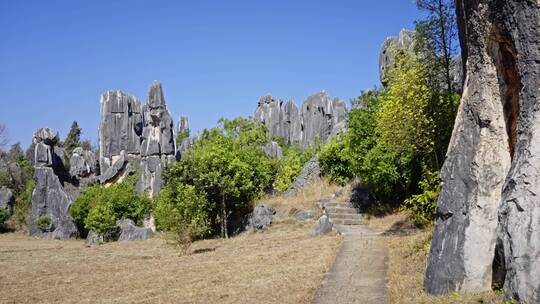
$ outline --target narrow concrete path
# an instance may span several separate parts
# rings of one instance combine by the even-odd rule
[[[386,245],[380,234],[363,225],[340,225],[336,227],[342,234],[344,238],[342,247],[331,270],[326,275],[321,285],[317,291],[314,299],[312,303],[317,304],[339,304],[360,303],[364,304],[387,303],[387,271],[388,255]]]

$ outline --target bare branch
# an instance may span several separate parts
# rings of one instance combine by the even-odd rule
[[[4,124],[0,124],[0,148],[4,148],[7,144],[8,142],[8,135],[7,128]]]

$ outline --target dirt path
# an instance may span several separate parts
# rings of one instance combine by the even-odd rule
[[[316,304],[363,303],[361,304],[382,303],[387,303],[387,264],[388,258],[386,245],[380,235],[364,225],[338,226],[344,237],[342,247],[330,272],[326,274],[322,284],[317,291],[314,299],[312,303]]]

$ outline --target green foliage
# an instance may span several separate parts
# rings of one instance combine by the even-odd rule
[[[137,224],[141,224],[145,215],[149,212],[151,205],[151,201],[145,193],[138,195],[135,186],[139,174],[133,174],[120,183],[107,187],[101,185],[97,185],[86,188],[71,206],[70,212],[75,222],[78,226],[80,230],[93,230],[97,232],[104,232],[108,229],[113,227],[116,220],[125,219],[131,219]]]
[[[170,231],[180,228],[179,225],[183,228],[189,228],[190,236],[192,238],[200,237],[207,233],[210,229],[208,216],[210,207],[206,199],[206,193],[197,193],[195,186],[182,184],[176,180],[171,180],[172,183],[168,185],[161,191],[155,201],[153,212],[155,218],[156,228],[161,230]]]
[[[14,204],[13,209],[13,213],[10,219],[10,225],[13,229],[20,230],[24,230],[28,228],[32,204],[32,197],[33,191],[35,187],[35,183],[33,179],[27,179],[23,191],[16,195]]]
[[[66,151],[68,156],[70,156],[75,148],[79,147],[81,143],[80,142],[80,137],[82,133],[82,129],[79,127],[77,122],[73,121],[68,134],[63,142],[62,146]]]
[[[347,142],[343,137],[345,136],[335,136],[324,146],[319,154],[319,159],[322,173],[328,177],[331,180],[340,185],[344,185],[354,178],[354,173],[351,165],[350,154],[347,148]]]
[[[4,187],[3,186],[10,188],[12,187],[13,180],[12,180],[10,175],[9,172],[5,171],[0,171],[0,187]]]
[[[190,130],[188,129],[183,132],[179,132],[177,136],[177,144],[180,145],[182,144],[183,140],[190,137]]]
[[[221,235],[227,238],[227,221],[229,216],[237,210],[247,207],[250,202],[264,193],[270,187],[276,164],[262,151],[261,146],[269,142],[265,127],[250,120],[238,118],[233,120],[220,120],[221,127],[205,131],[201,139],[189,150],[183,155],[182,160],[172,165],[165,175],[166,189],[181,184],[193,186],[197,193],[204,193],[211,209],[219,211],[218,213],[213,212],[208,216],[213,223],[221,222]]]
[[[303,150],[298,146],[296,144],[295,146],[285,147],[283,148],[283,152],[284,158],[278,163],[277,171],[273,185],[274,188],[281,192],[285,191],[291,186],[298,175],[301,171],[306,162],[314,156],[318,149],[317,145],[310,148]]]
[[[9,214],[7,209],[5,208],[0,208],[0,225],[1,227],[8,218],[9,218]]]
[[[37,227],[43,232],[50,230],[51,226],[51,220],[48,216],[44,215],[37,217],[36,223]]]
[[[439,176],[441,172],[437,171],[431,171],[425,167],[422,180],[419,182],[419,186],[422,191],[422,193],[411,197],[405,200],[402,208],[410,213],[414,220],[416,225],[423,227],[424,226],[429,226],[433,221],[436,214],[437,200],[441,189]]]

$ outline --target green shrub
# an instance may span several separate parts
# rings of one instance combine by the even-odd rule
[[[438,197],[441,189],[439,176],[441,172],[437,171],[431,171],[425,168],[424,169],[425,171],[422,179],[419,183],[422,193],[405,200],[402,208],[410,214],[414,220],[415,224],[421,227],[429,226],[433,221],[436,214],[437,204]]]
[[[11,228],[18,230],[25,230],[28,228],[30,215],[32,206],[32,197],[33,191],[35,187],[35,183],[32,179],[26,180],[26,182],[22,192],[16,195],[14,204],[13,209],[13,213],[9,220],[9,224]]]
[[[267,156],[260,147],[269,142],[265,127],[250,120],[238,118],[233,120],[220,120],[221,126],[204,132],[201,139],[189,150],[184,154],[181,160],[172,165],[165,175],[166,185],[164,189],[174,193],[179,184],[192,185],[198,194],[204,193],[212,211],[209,216],[213,228],[217,228],[219,223],[222,237],[227,237],[228,218],[234,213],[247,208],[254,199],[260,196],[270,187],[274,171],[274,161]]]
[[[8,210],[5,208],[0,208],[0,225],[1,227],[4,223],[9,217]]]
[[[44,215],[37,217],[36,223],[37,227],[43,232],[49,231],[51,227],[51,220],[48,216]]]
[[[76,224],[81,231],[92,230],[104,232],[105,227],[112,228],[111,224],[112,218],[115,221],[121,219],[131,219],[138,225],[142,224],[145,215],[149,212],[151,205],[151,201],[145,193],[139,195],[136,191],[137,174],[133,174],[120,183],[107,187],[101,185],[97,185],[86,188],[71,206],[70,212]],[[103,211],[105,214],[98,214]]]
[[[354,174],[352,169],[349,152],[346,146],[347,141],[342,138],[342,136],[336,136],[329,141],[322,149],[319,155],[319,159],[322,173],[328,177],[329,179],[342,186],[344,185],[354,178]]]

